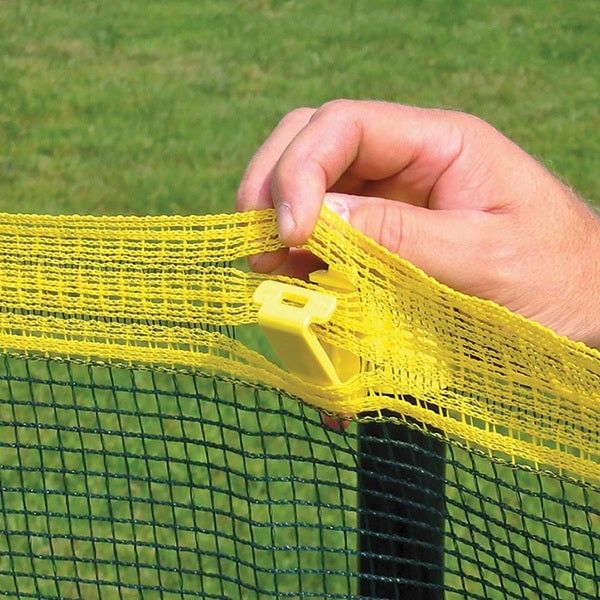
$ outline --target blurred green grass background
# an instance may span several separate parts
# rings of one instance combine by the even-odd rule
[[[195,214],[232,210],[236,186],[252,154],[284,113],[300,105],[316,106],[335,97],[370,98],[465,110],[485,118],[540,159],[588,199],[597,202],[600,113],[600,6],[597,0],[562,3],[547,0],[515,1],[369,0],[201,0],[107,2],[62,0],[50,2],[0,0],[0,210],[12,212],[119,214]],[[288,430],[310,440],[328,438],[314,447],[293,449],[299,455],[313,451],[318,460],[352,463],[353,438],[346,453],[331,448],[331,434],[320,428],[317,415],[311,413],[308,426],[303,412],[297,419],[272,416],[271,426],[281,429],[276,445],[289,438]],[[196,410],[213,425],[187,437],[225,439],[219,421],[240,427],[237,412],[208,403],[202,408],[184,403],[183,410],[172,404],[154,410],[155,422],[133,424],[133,432],[166,426],[174,436],[180,435],[181,420],[155,417],[160,412]],[[218,477],[218,463],[240,470],[249,468],[235,452],[235,438],[228,446],[181,451],[178,441],[152,452],[186,459],[172,466],[174,480],[188,481],[187,459],[205,460],[208,477]],[[479,590],[472,552],[483,554],[482,562],[497,560],[494,549],[468,544],[474,524],[456,508],[463,522],[455,551],[462,552],[465,565],[448,562]],[[243,569],[246,577],[265,587],[277,586],[270,573],[256,574],[248,565],[257,559],[253,549],[226,538],[221,549],[246,560],[246,565],[215,563],[211,568],[235,580]],[[471,518],[483,530],[487,510],[509,510],[485,505],[497,491],[494,481],[470,482],[466,471],[466,494],[475,507]],[[95,521],[74,532],[80,535],[117,536],[103,515],[122,509],[126,525],[134,528],[137,512],[113,507],[99,495]],[[108,465],[106,455],[82,452],[83,466],[115,480],[134,465]],[[196,506],[215,506],[197,521],[209,530],[217,512],[233,515],[232,498],[224,491],[220,500],[205,494]],[[269,463],[270,477],[310,477],[314,465],[284,460],[283,466]],[[100,413],[114,414],[110,392],[96,399],[80,391],[59,401],[81,406],[98,401]],[[309,491],[321,502],[353,504],[354,492],[316,486]],[[23,583],[30,592],[55,590],[48,561],[37,561],[36,567],[49,581]],[[102,566],[101,578],[135,582],[138,575],[133,566],[119,573],[112,563]],[[156,561],[154,548],[128,549],[118,545],[124,561]],[[36,491],[29,505],[42,513],[55,498],[57,511],[64,510],[65,490],[47,500]],[[170,490],[154,491],[165,502],[152,518],[171,524]],[[93,444],[101,445],[122,426],[112,423],[92,433]],[[158,585],[177,587],[181,574],[165,572],[162,582],[154,572],[143,575]],[[182,544],[193,553],[199,542],[191,528],[167,549]],[[21,419],[60,421],[51,405]],[[18,472],[3,484],[38,489],[49,482],[19,480]],[[531,502],[532,533],[548,535],[537,515],[538,505]],[[317,569],[320,553],[289,558]],[[98,576],[97,566],[68,563],[81,575]],[[21,443],[39,444],[35,428],[19,432]],[[65,597],[76,597],[81,590],[70,580],[60,590]],[[277,515],[281,522],[298,520],[296,505]],[[259,435],[266,431],[267,412],[260,422],[243,424]],[[340,555],[330,568],[346,569],[356,558]],[[24,462],[10,438],[8,455],[17,467]],[[259,437],[243,446],[260,454],[265,442]],[[41,377],[39,402],[48,402],[45,375]],[[119,495],[128,496],[125,480],[111,483]],[[223,596],[223,582],[213,581],[205,588]],[[11,527],[23,529],[23,514],[13,514]],[[532,475],[522,474],[522,486],[539,485]],[[234,522],[218,526],[243,537]],[[81,542],[78,551],[87,557],[96,552]],[[120,597],[138,597],[134,589],[119,589]],[[118,404],[126,407],[135,399],[125,392]],[[496,466],[479,463],[480,472],[495,472]],[[552,481],[547,494],[562,494],[557,483]],[[63,482],[57,475],[56,490],[79,484]],[[551,512],[559,523],[562,507],[558,502]],[[57,554],[76,554],[74,549],[54,547]],[[460,494],[454,488],[448,499],[461,504]],[[73,424],[73,413],[65,410],[64,425]],[[568,558],[559,574],[568,582]],[[25,557],[20,563],[25,571],[34,563]],[[46,465],[61,464],[50,452]],[[130,441],[127,452],[144,453]],[[100,476],[94,492],[104,493]],[[164,564],[179,559],[173,550]],[[238,479],[240,494],[249,482]],[[12,498],[13,507],[27,501]],[[342,536],[335,528],[325,535]],[[549,582],[557,575],[548,567]],[[61,536],[66,525],[56,522]],[[29,385],[19,392],[25,400]],[[273,494],[283,493],[273,482]],[[505,469],[501,477],[515,477]],[[2,585],[12,585],[7,574]],[[267,397],[264,407],[275,406]],[[524,528],[523,515],[516,526]]]
[[[236,186],[250,156],[283,114],[299,105],[315,106],[335,97],[370,98],[471,111],[488,120],[543,161],[587,198],[597,200],[600,111],[600,10],[597,0],[560,3],[549,0],[513,1],[368,0],[232,0],[115,2],[58,0],[53,2],[25,1],[0,2],[0,209],[9,211],[114,214],[201,213],[231,210]]]

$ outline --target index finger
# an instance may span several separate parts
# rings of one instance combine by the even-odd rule
[[[235,203],[235,209],[241,212],[273,207],[273,202],[271,196],[271,178],[274,167],[285,149],[298,132],[307,124],[316,109],[308,108],[299,108],[289,113],[284,117],[255,154],[248,165],[238,188]],[[288,249],[281,249],[276,251],[248,257],[249,264],[253,270],[261,272],[271,272],[283,266],[288,256]]]

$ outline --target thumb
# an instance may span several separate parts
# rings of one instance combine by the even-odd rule
[[[327,206],[347,221],[355,228],[393,253],[405,258],[431,276],[451,287],[467,293],[484,296],[489,294],[490,275],[488,257],[493,244],[497,215],[478,209],[459,209],[437,210],[416,206],[402,202],[373,197],[365,197],[334,193],[327,193],[324,201]]]

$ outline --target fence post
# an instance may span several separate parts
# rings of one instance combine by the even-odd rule
[[[445,445],[442,440],[405,426],[392,423],[368,422],[359,425],[359,453],[358,476],[359,502],[359,573],[359,596],[369,598],[407,598],[411,600],[442,600],[444,596],[443,581],[444,545],[444,451]]]

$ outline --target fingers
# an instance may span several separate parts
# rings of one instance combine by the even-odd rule
[[[293,111],[284,117],[266,141],[256,153],[248,166],[239,186],[236,198],[235,207],[237,211],[243,211],[256,210],[273,207],[273,203],[271,195],[271,177],[273,169],[279,158],[289,143],[295,136],[309,121],[315,110],[308,108],[301,108]],[[249,265],[254,271],[268,273],[279,269],[291,275],[295,272],[293,264],[285,266],[289,251],[283,249],[278,251],[254,256],[248,258]]]
[[[286,245],[295,246],[305,241],[314,227],[325,192],[333,188],[340,189],[340,181],[363,182],[374,187],[373,182],[379,182],[379,192],[386,197],[400,199],[419,205],[426,205],[436,182],[458,156],[462,144],[461,131],[447,114],[443,119],[439,111],[431,111],[387,103],[338,101],[326,105],[317,111],[286,148],[271,172],[271,199],[278,210],[280,237]]]
[[[252,159],[238,191],[237,208],[243,210],[273,206],[277,209],[280,236],[284,244],[293,247],[301,245],[312,232],[327,190],[347,193],[339,197],[353,226],[446,284],[466,292],[491,298],[493,255],[506,251],[498,241],[496,224],[502,225],[502,215],[511,213],[506,206],[517,190],[525,197],[535,197],[532,173],[541,167],[520,149],[490,126],[472,116],[448,111],[430,110],[379,102],[335,101],[317,109],[299,109],[286,116]],[[250,258],[254,270],[304,276],[311,264],[305,257],[289,256],[286,249]],[[530,175],[520,177],[516,166]],[[505,272],[496,277],[501,286]],[[482,256],[490,259],[484,266]]]
[[[505,216],[474,209],[434,210],[397,201],[330,193],[325,196],[325,203],[357,229],[395,254],[402,256],[430,275],[453,288],[484,297],[489,297],[488,285],[492,280],[497,287],[499,276],[494,267],[495,263],[497,233],[502,230]]]
[[[238,211],[273,206],[278,210],[280,236],[285,245],[296,246],[305,241],[314,227],[325,192],[331,188],[341,192],[359,194],[368,193],[425,206],[437,181],[457,157],[462,147],[462,130],[455,122],[469,117],[455,113],[421,109],[394,104],[378,102],[335,101],[317,109],[298,109],[284,118],[251,161],[239,187],[236,204]]]

